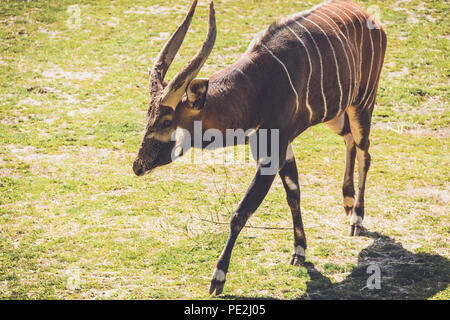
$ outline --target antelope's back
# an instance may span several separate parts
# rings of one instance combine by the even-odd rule
[[[257,54],[266,56],[273,59],[275,64],[279,64],[285,72],[288,79],[286,83],[288,88],[293,87],[296,91],[300,104],[311,116],[311,122],[322,122],[332,119],[350,105],[368,105],[373,102],[384,58],[386,46],[386,36],[382,27],[374,18],[353,2],[345,0],[338,0],[321,4],[307,11],[296,14],[274,23],[265,31],[259,34],[249,47],[247,55]]]

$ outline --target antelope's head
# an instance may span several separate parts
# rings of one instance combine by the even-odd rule
[[[208,79],[195,79],[207,59],[213,48],[216,36],[215,10],[212,1],[210,5],[208,33],[203,45],[194,57],[188,63],[170,82],[166,83],[164,79],[167,71],[178,51],[184,39],[191,22],[198,0],[194,0],[188,13],[184,20],[165,45],[159,54],[150,72],[150,99],[145,134],[136,159],[133,164],[133,170],[136,175],[140,176],[159,166],[172,162],[173,158],[172,154],[176,142],[172,140],[172,136],[177,127],[184,127],[183,124],[189,122],[188,118],[201,109],[205,101],[208,84]]]

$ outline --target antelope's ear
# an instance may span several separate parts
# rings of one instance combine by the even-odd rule
[[[200,110],[203,108],[205,101],[209,83],[209,79],[208,79],[198,78],[200,79],[195,79],[191,81],[186,90],[187,98],[189,104],[191,108],[195,109]]]

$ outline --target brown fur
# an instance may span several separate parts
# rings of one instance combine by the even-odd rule
[[[244,55],[232,65],[212,75],[208,80],[190,81],[207,57],[201,52],[166,86],[161,79],[151,79],[151,91],[146,134],[133,167],[134,171],[139,175],[170,162],[170,153],[175,143],[167,140],[177,127],[188,130],[193,138],[193,122],[201,119],[203,130],[218,129],[225,135],[227,129],[279,129],[279,174],[283,182],[294,225],[294,252],[290,263],[296,265],[303,263],[306,240],[300,210],[300,192],[297,169],[290,145],[293,139],[308,128],[319,123],[326,123],[334,131],[344,137],[347,151],[343,190],[345,212],[351,216],[351,235],[359,235],[364,214],[364,194],[366,178],[370,163],[369,145],[370,123],[386,48],[386,35],[382,27],[368,14],[349,0],[336,0],[319,6],[313,10],[295,15],[271,25],[260,38],[255,40]],[[217,264],[217,277],[212,278],[210,292],[220,294],[223,288],[232,250],[239,233],[252,213],[258,208],[273,182],[274,175],[261,175],[262,162],[258,161],[257,172],[246,194],[233,215],[230,224],[230,235]],[[211,49],[215,38],[214,8],[211,4],[208,40],[202,48]],[[176,101],[177,105],[165,105],[164,101],[172,101],[161,97],[181,87],[186,88],[186,93]],[[353,178],[355,159],[358,159],[358,193],[355,200]],[[195,8],[195,1],[184,23],[182,30],[188,29],[189,17]],[[172,121],[170,127],[162,126],[168,119]],[[166,70],[156,71],[152,74],[164,74]],[[285,162],[287,149],[290,156]],[[377,26],[371,29],[369,25]]]

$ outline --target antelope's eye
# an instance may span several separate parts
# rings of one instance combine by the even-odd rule
[[[173,122],[170,120],[164,120],[163,123],[163,127],[166,128],[171,127]]]

